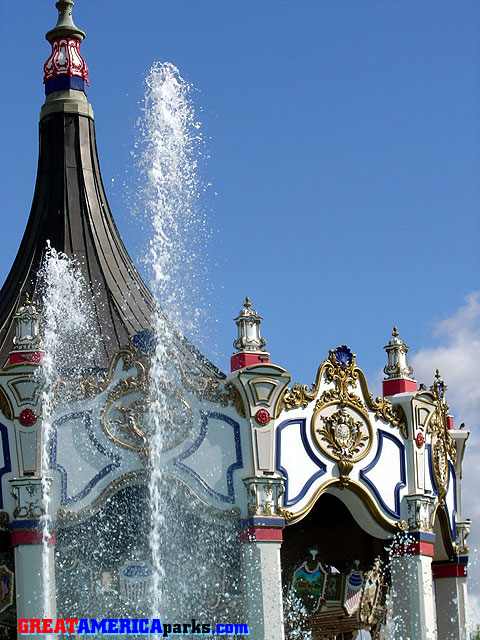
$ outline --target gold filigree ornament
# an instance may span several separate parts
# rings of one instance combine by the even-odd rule
[[[449,406],[445,398],[447,387],[441,377],[437,368],[434,383],[429,392],[422,394],[432,399],[435,408],[431,417],[427,425],[426,433],[431,436],[431,449],[433,473],[438,493],[438,499],[441,503],[447,493],[447,488],[449,477],[449,468],[448,459],[450,459],[455,467],[456,462],[457,452],[455,443],[449,432],[447,425],[447,418],[449,414]]]
[[[149,453],[149,440],[153,433],[152,404],[151,399],[147,397],[145,388],[140,391],[132,385],[127,385],[120,396],[116,386],[110,393],[103,414],[103,426],[108,436],[118,444],[128,449],[137,451],[143,459],[148,459]],[[165,381],[160,384],[161,399],[159,408],[165,419],[162,424],[156,427],[162,429],[162,452],[173,448],[185,440],[191,431],[193,424],[193,417],[190,406],[178,388]]]
[[[401,405],[392,406],[390,400],[379,396],[375,400],[369,390],[365,375],[355,362],[355,356],[345,344],[334,350],[330,350],[328,358],[322,363],[318,369],[315,381],[310,388],[306,385],[295,383],[291,389],[287,388],[281,397],[277,407],[276,416],[277,418],[283,409],[287,411],[299,408],[306,408],[310,402],[314,401],[318,394],[322,377],[328,385],[333,383],[334,387],[325,390],[322,394],[320,401],[324,405],[330,402],[348,404],[357,409],[366,418],[369,410],[373,411],[376,418],[381,419],[400,429],[403,436],[407,439],[407,420]],[[362,400],[352,389],[356,389],[360,385],[366,404]]]
[[[171,356],[177,359],[178,368],[182,376],[182,380],[186,388],[191,392],[195,394],[200,401],[208,401],[226,407],[230,405],[234,406],[240,416],[245,418],[246,414],[244,403],[239,391],[235,385],[231,382],[226,382],[222,379],[216,378],[212,376],[206,377],[192,373],[188,374],[178,353],[170,352]]]
[[[340,475],[340,487],[344,489],[349,483],[349,475],[355,463],[364,458],[370,450],[373,442],[373,431],[370,422],[364,413],[352,406],[343,406],[338,409],[338,405],[332,403],[325,405],[318,401],[312,419],[312,437],[319,448],[324,454],[337,462]]]
[[[102,425],[108,437],[121,446],[138,452],[142,458],[147,459],[149,452],[149,439],[152,434],[151,402],[148,391],[148,362],[139,351],[129,348],[119,351],[111,362],[107,380],[112,381],[120,361],[122,361],[122,371],[128,372],[135,371],[134,375],[121,377],[108,391],[102,414]],[[173,448],[187,437],[192,427],[193,419],[189,405],[178,388],[171,383],[165,381],[159,385],[162,396],[161,402],[166,418],[164,426],[163,451]]]

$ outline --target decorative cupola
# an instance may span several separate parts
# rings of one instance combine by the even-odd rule
[[[40,314],[31,302],[28,294],[26,294],[24,303],[18,310],[14,317],[16,323],[15,330],[15,336],[13,339],[14,348],[9,355],[9,365],[24,363],[38,363],[42,360],[44,353],[41,349],[41,340],[39,330]]]
[[[41,289],[38,276],[44,260],[48,240],[53,248],[75,259],[87,283],[92,283],[95,318],[92,330],[100,341],[95,366],[107,369],[115,354],[138,335],[151,330],[151,315],[155,302],[128,254],[115,224],[103,185],[97,149],[93,109],[87,100],[85,91],[88,80],[88,69],[80,53],[80,45],[86,34],[72,22],[72,0],[59,0],[56,4],[58,19],[55,27],[46,33],[46,39],[51,43],[52,51],[44,67],[45,101],[41,109],[39,125],[39,157],[35,190],[30,214],[21,244],[9,274],[0,292],[0,369],[29,352],[29,348],[20,349],[23,339],[18,333],[17,309],[21,308],[34,319],[31,302],[26,302],[26,293],[41,312]],[[190,374],[216,378],[224,376],[185,338],[178,333],[176,344],[178,354]]]
[[[266,340],[260,336],[260,326],[263,319],[252,306],[252,304],[248,296],[243,303],[243,307],[236,318],[234,320],[237,325],[238,331],[238,338],[234,341],[233,345],[237,352],[231,356],[231,372],[255,364],[264,364],[270,362],[270,354],[262,349],[266,344]]]
[[[46,39],[51,43],[52,51],[44,66],[44,72],[45,94],[47,95],[54,91],[71,89],[86,92],[85,85],[89,85],[88,76],[88,68],[80,53],[80,46],[86,34],[75,26],[72,17],[72,9],[75,3],[70,0],[59,0],[56,4],[59,14],[56,26],[45,35]]]
[[[407,363],[407,353],[409,348],[399,336],[396,326],[393,326],[392,337],[384,348],[386,350],[388,358],[388,363],[383,370],[387,377],[383,380],[383,396],[389,396],[406,392],[417,392],[417,382],[412,378],[413,368]]]

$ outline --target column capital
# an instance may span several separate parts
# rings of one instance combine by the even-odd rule
[[[267,527],[269,522],[280,519],[284,521],[283,511],[280,505],[280,499],[284,492],[284,479],[280,477],[259,477],[246,477],[243,481],[247,489],[247,501],[248,515],[249,519],[259,519],[264,520]]]
[[[469,548],[466,541],[470,533],[470,526],[471,522],[469,519],[465,521],[461,521],[456,523],[456,544],[458,551],[458,556],[468,556]]]
[[[409,532],[416,532],[433,533],[433,524],[435,509],[435,497],[433,496],[422,494],[416,494],[414,495],[406,496],[407,508],[407,523]]]

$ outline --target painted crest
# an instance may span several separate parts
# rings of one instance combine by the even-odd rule
[[[358,609],[362,592],[363,580],[363,572],[353,569],[347,575],[345,581],[345,588],[343,602],[343,606],[347,614],[351,615]]]
[[[120,592],[129,602],[140,602],[146,599],[151,588],[153,570],[150,564],[142,561],[133,562],[129,561],[120,569]]]
[[[6,566],[2,565],[0,568],[0,614],[4,611],[13,603],[14,585],[14,576],[13,572],[9,570]]]
[[[305,561],[301,566],[296,569],[293,575],[292,582],[292,588],[294,593],[302,602],[309,613],[318,610],[320,602],[324,598],[327,579],[327,574],[320,562],[317,562],[314,568],[310,569]]]

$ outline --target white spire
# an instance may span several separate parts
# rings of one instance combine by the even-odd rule
[[[266,344],[266,340],[260,336],[260,326],[263,318],[258,315],[256,310],[252,308],[252,304],[248,296],[243,303],[243,308],[235,319],[238,329],[238,338],[234,341],[233,346],[239,352],[256,352],[261,351]]]
[[[386,375],[386,380],[397,379],[412,379],[413,369],[407,362],[407,353],[409,348],[399,336],[396,326],[393,326],[392,337],[384,348],[387,352],[388,358],[388,364],[384,368],[384,372]]]

